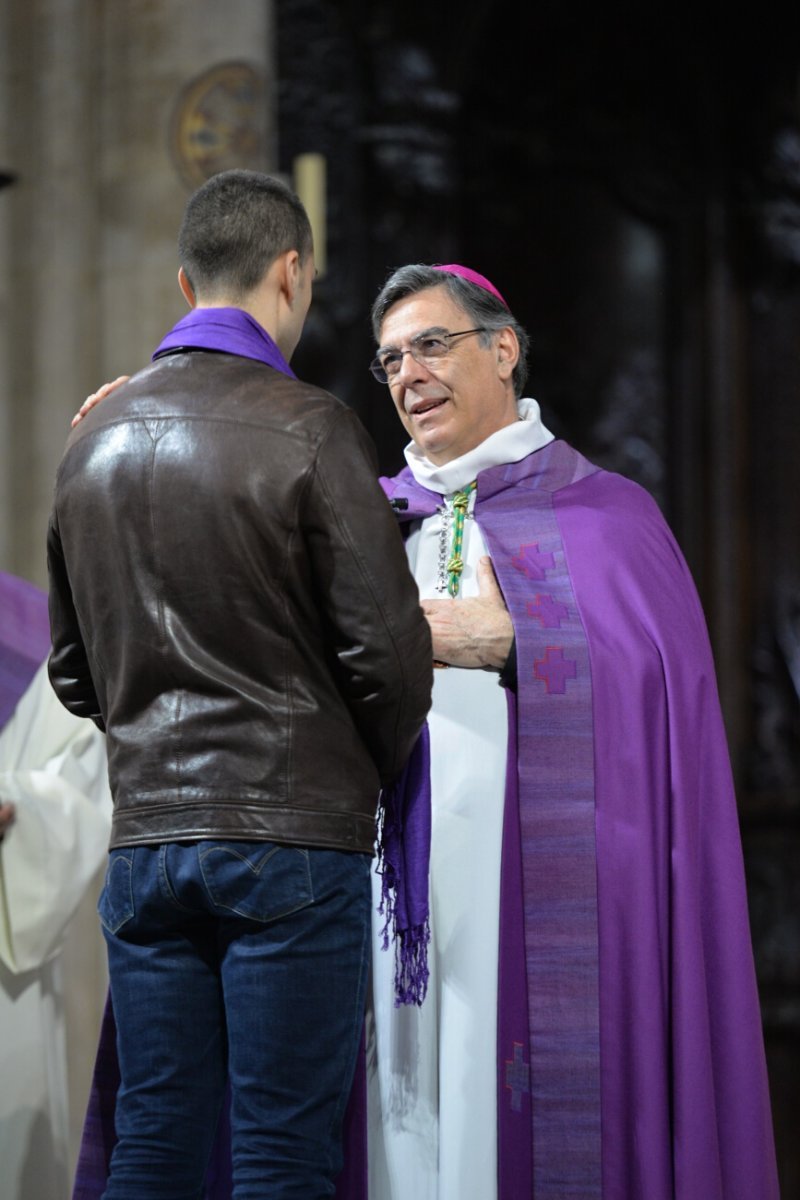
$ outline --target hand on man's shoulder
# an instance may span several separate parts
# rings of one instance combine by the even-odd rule
[[[99,403],[106,398],[119,386],[129,379],[130,375],[120,375],[112,381],[104,383],[96,392],[90,394],[83,403],[78,411],[71,420],[71,428],[75,428],[86,415]]]

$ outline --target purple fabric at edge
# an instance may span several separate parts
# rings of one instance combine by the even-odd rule
[[[5,725],[42,662],[48,654],[51,646],[46,593],[28,581],[4,572],[0,572],[0,730]]]

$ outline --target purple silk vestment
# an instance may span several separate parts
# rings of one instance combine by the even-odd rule
[[[620,476],[599,470],[558,440],[516,463],[488,469],[478,476],[475,513],[515,628],[518,688],[509,698],[509,741],[501,889],[498,1021],[498,1200],[778,1200],[777,1171],[736,804],[705,619],[687,565],[656,504],[644,490]],[[340,1200],[364,1200],[363,1062],[356,1084],[358,1119],[351,1121],[346,1172],[336,1193]],[[402,522],[433,515],[442,498],[418,485],[408,469],[383,485],[390,498],[407,500]],[[229,1200],[225,1186],[208,1192],[209,1200]],[[99,1196],[100,1190],[75,1191],[76,1200]]]

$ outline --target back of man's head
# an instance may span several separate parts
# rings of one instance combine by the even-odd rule
[[[302,263],[313,247],[312,233],[308,217],[300,200],[285,183],[274,177],[254,171],[235,169],[214,175],[194,193],[187,204],[178,239],[180,263],[196,296],[206,300],[222,297],[231,302],[240,300],[260,284],[269,267],[279,255],[295,249]]]

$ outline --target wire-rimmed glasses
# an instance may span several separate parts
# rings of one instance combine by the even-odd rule
[[[485,326],[451,333],[443,329],[431,329],[423,332],[412,338],[406,351],[392,347],[380,350],[368,368],[379,383],[388,384],[399,374],[404,354],[410,354],[418,362],[425,366],[432,366],[449,352],[452,339],[470,334],[486,332]]]

